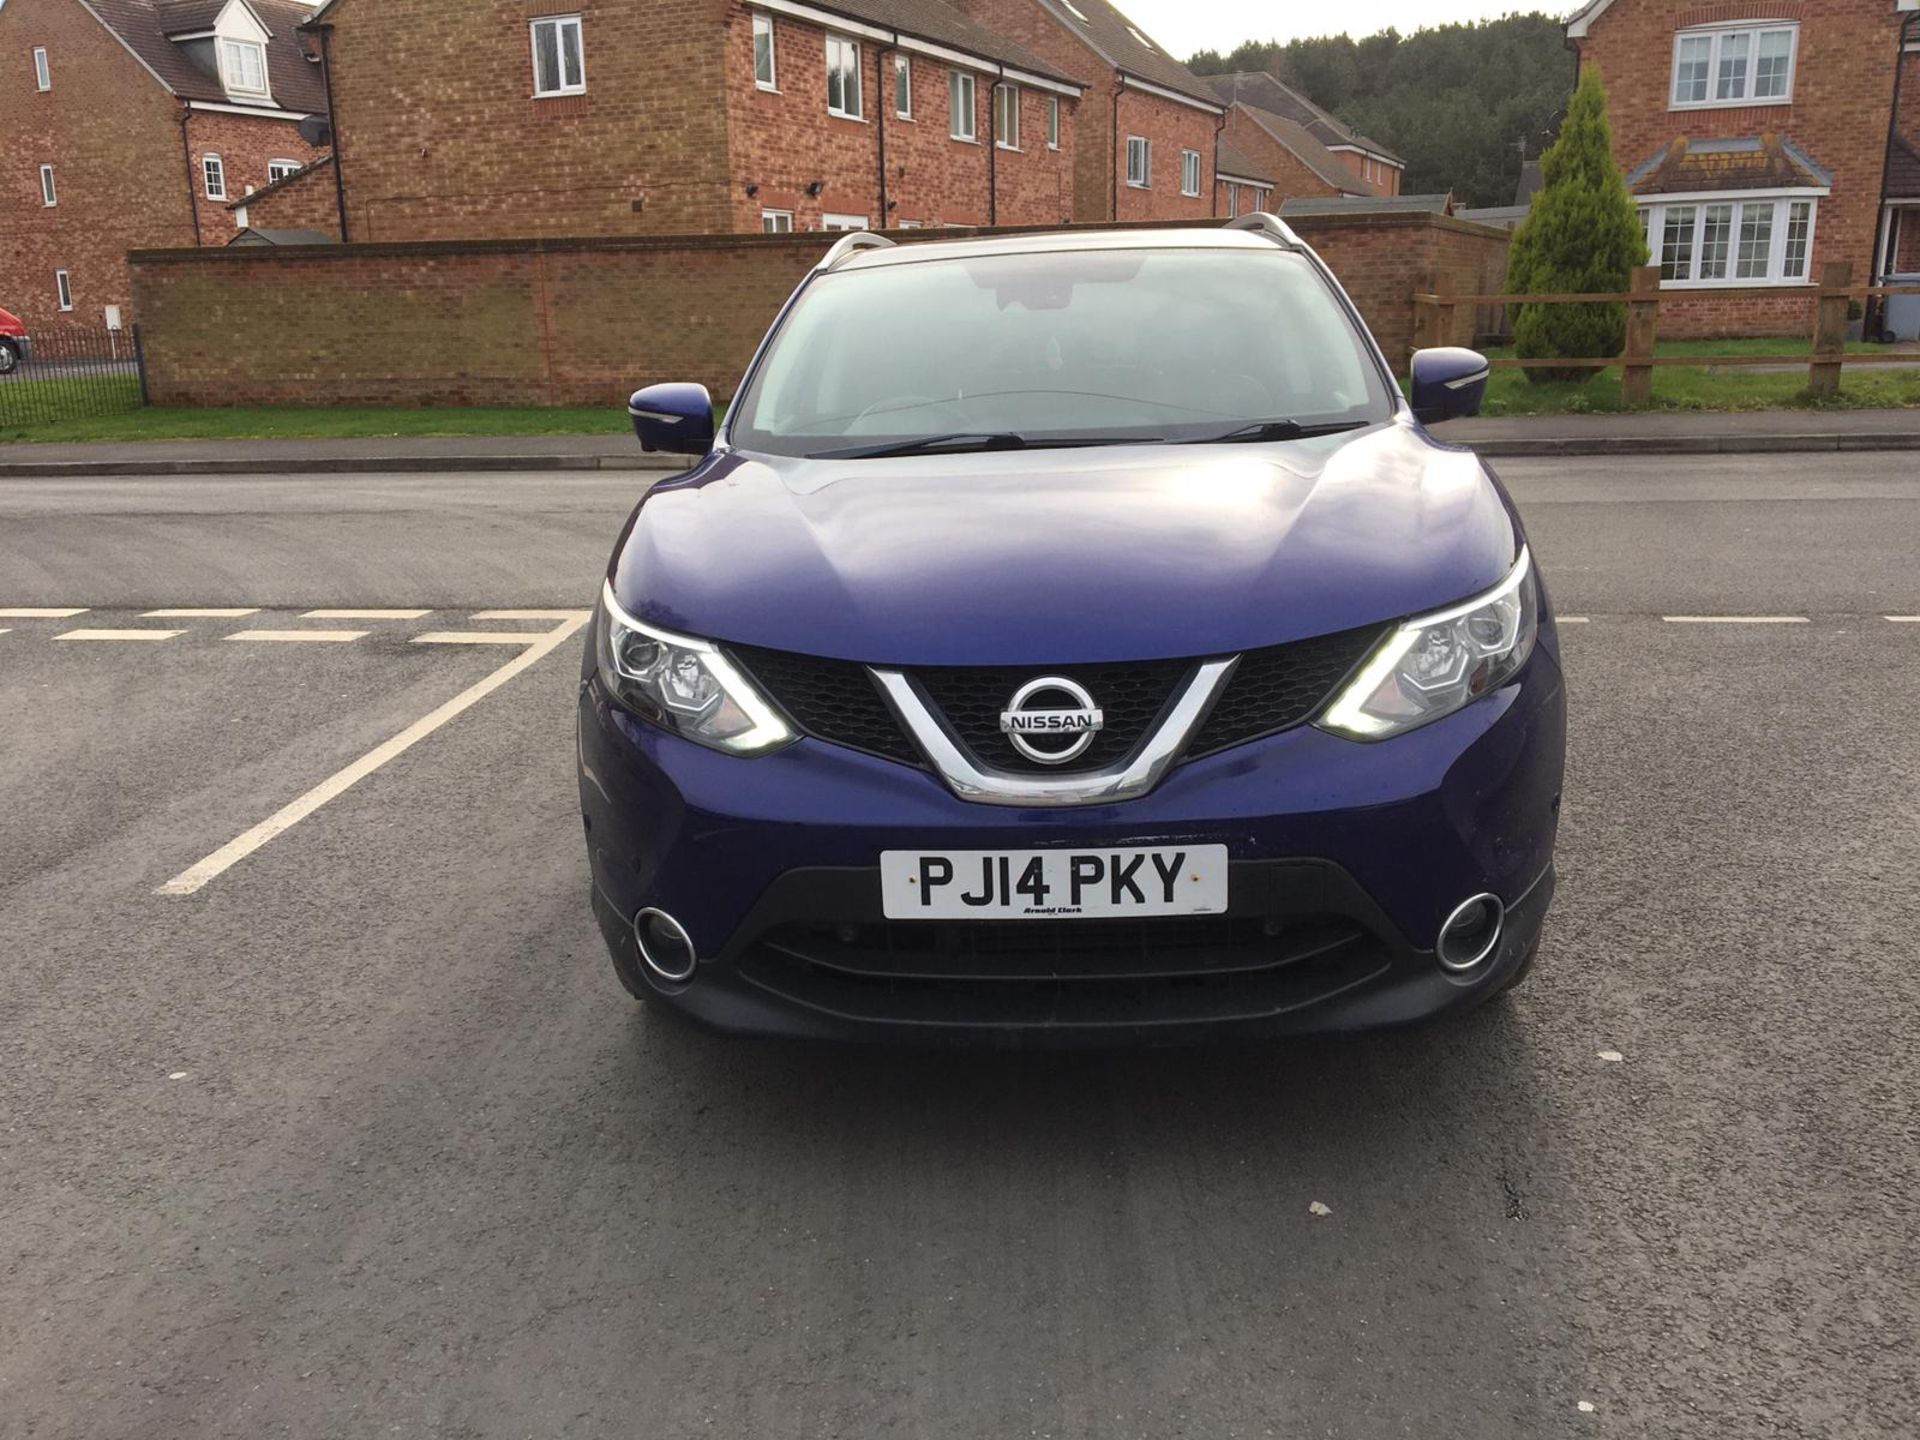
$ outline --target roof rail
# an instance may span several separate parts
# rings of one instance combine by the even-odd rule
[[[853,254],[863,249],[890,248],[896,243],[882,235],[868,231],[850,231],[832,246],[815,268],[818,272],[831,271]]]
[[[1261,233],[1287,250],[1300,250],[1306,248],[1296,233],[1274,214],[1267,212],[1254,212],[1229,220],[1223,228]]]

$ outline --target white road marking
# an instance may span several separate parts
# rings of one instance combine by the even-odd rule
[[[11,629],[0,628],[0,635],[11,633]]]
[[[544,638],[546,632],[479,631],[443,631],[425,633],[412,637],[412,644],[471,645],[502,644],[525,644]]]
[[[158,888],[155,893],[165,895],[191,895],[232,867],[551,653],[575,634],[586,621],[578,617],[555,627],[513,659],[319,784]]]
[[[1810,623],[1808,617],[1788,615],[1662,615],[1662,620],[1668,623],[1685,624],[1797,624]]]
[[[1556,617],[1559,624],[1584,624],[1589,623],[1590,617],[1584,616],[1562,616]]]
[[[83,628],[60,633],[53,638],[57,640],[84,641],[162,641],[174,638],[186,632],[180,630],[151,628],[137,629],[91,629]]]
[[[1920,623],[1920,615],[1888,615],[1884,617],[1887,621],[1895,623]]]
[[[141,612],[141,618],[187,619],[192,618],[243,618],[259,613],[258,607],[250,608],[182,608],[158,609]]]
[[[348,643],[365,637],[369,632],[362,630],[296,630],[252,629],[229,634],[225,638],[230,641],[249,641],[299,643]]]
[[[555,609],[507,609],[476,612],[470,618],[475,621],[557,621],[590,617],[591,610]]]
[[[73,608],[55,608],[14,607],[0,609],[0,618],[15,619],[65,619],[88,613],[87,607]]]
[[[419,619],[433,612],[428,609],[314,609],[302,613],[298,618],[307,619],[346,620],[404,620]]]

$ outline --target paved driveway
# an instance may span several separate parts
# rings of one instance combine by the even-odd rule
[[[718,1042],[648,1018],[617,991],[588,912],[569,745],[580,615],[640,479],[625,474],[0,482],[0,1395],[0,1435],[44,1437],[484,1436],[1375,1437],[1911,1435],[1920,1377],[1920,984],[1920,622],[1920,505],[1910,455],[1507,463],[1561,612],[1573,712],[1560,893],[1541,969],[1510,1005],[1446,1028],[1255,1050],[1070,1056],[916,1055]]]

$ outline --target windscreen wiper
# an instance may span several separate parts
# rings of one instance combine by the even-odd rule
[[[894,441],[865,446],[810,452],[808,459],[844,459],[879,458],[927,453],[1013,450],[1027,448],[1030,442],[1025,436],[1016,432],[957,432],[923,437],[908,441]]]
[[[1304,424],[1289,418],[1251,422],[1222,433],[1190,439],[1183,443],[1195,444],[1236,443],[1256,443],[1294,440],[1345,432],[1365,427],[1374,422],[1358,420]]]

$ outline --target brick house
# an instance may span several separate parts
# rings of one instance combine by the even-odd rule
[[[324,153],[300,137],[299,122],[326,109],[322,78],[297,29],[310,7],[285,0],[16,0],[0,6],[0,52],[7,77],[0,85],[0,170],[9,235],[0,250],[0,303],[31,325],[129,323],[132,317],[125,256],[132,248],[225,244],[238,230],[228,202],[318,159]]]
[[[1079,222],[1206,218],[1216,213],[1215,147],[1226,109],[1207,86],[1106,0],[955,0],[973,19],[1020,42],[1065,73],[1079,76],[1088,86],[1080,104],[1072,218]]]
[[[1231,108],[1226,134],[1257,158],[1268,159],[1275,144],[1293,153],[1292,176],[1300,188],[1287,193],[1305,195],[1398,196],[1406,162],[1384,145],[1352,129],[1267,72],[1226,73],[1207,77],[1216,95]]]
[[[939,0],[481,0],[331,0],[313,17],[331,77],[343,227],[350,241],[469,239],[782,231],[921,225],[1058,223],[1071,212],[1078,80]],[[301,225],[326,185],[316,178],[256,204],[255,225]]]
[[[1226,218],[1275,209],[1275,181],[1265,169],[1232,143],[1224,134],[1217,140],[1215,156],[1216,214]]]
[[[1896,82],[1902,67],[1903,25],[1920,0],[1592,0],[1566,24],[1581,67],[1598,66],[1608,88],[1615,153],[1638,203],[1664,287],[1689,292],[1689,303],[1662,307],[1663,334],[1751,334],[1799,332],[1810,322],[1807,293],[1828,261],[1850,260],[1856,285],[1887,268],[1883,251],[1899,209],[1886,185],[1901,178],[1887,161],[1915,143],[1913,119],[1901,101],[1906,133],[1895,126]],[[1714,299],[1716,288],[1778,286],[1780,300]]]

